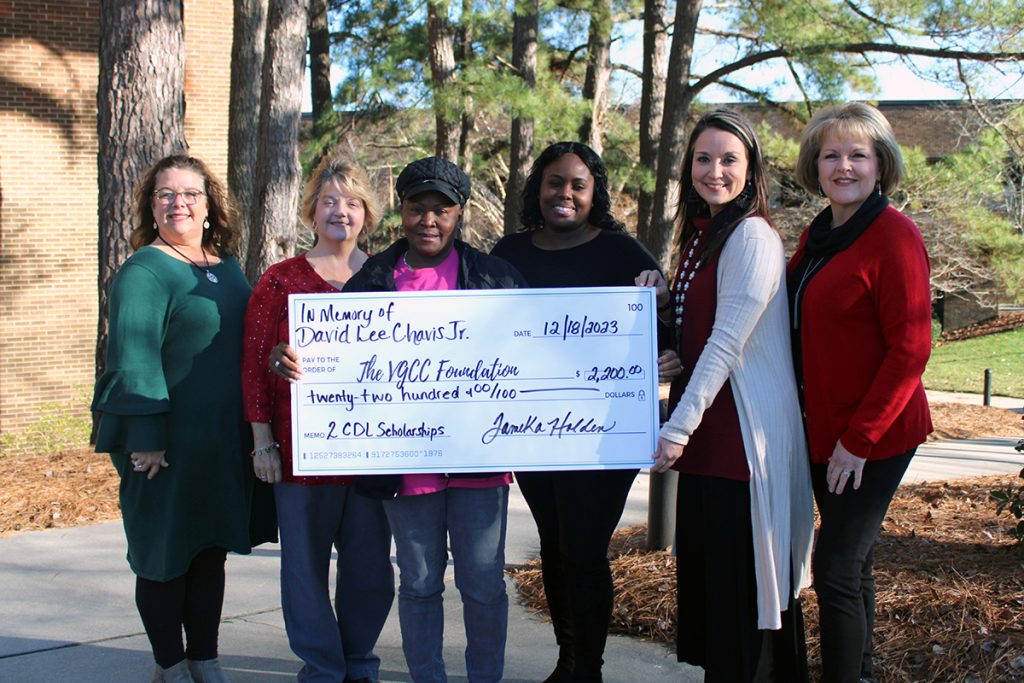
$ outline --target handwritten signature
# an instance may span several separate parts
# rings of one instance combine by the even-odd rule
[[[561,439],[564,436],[588,434],[598,434],[610,432],[616,427],[616,421],[609,424],[601,424],[593,418],[576,418],[570,410],[563,415],[551,418],[545,418],[535,415],[530,415],[524,420],[517,422],[512,422],[507,420],[504,412],[500,412],[493,421],[491,427],[484,431],[481,437],[481,443],[490,444],[496,439],[503,436],[526,435],[544,435]]]

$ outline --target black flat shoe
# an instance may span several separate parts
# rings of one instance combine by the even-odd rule
[[[560,666],[556,666],[554,670],[542,683],[573,683],[573,674],[571,670],[564,668]]]

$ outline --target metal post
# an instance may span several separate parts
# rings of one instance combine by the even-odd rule
[[[647,550],[664,550],[674,544],[675,528],[675,514],[677,491],[678,473],[671,470],[664,473],[651,473],[649,480],[649,496]]]
[[[991,405],[992,381],[992,370],[987,367],[984,371],[984,384],[983,405],[987,407]]]
[[[676,498],[678,473],[671,470],[665,473],[650,473],[649,480],[648,526],[647,541],[647,551],[663,550],[674,544]],[[667,418],[667,400],[659,401],[661,422]]]

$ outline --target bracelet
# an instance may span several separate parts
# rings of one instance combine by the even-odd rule
[[[272,441],[272,442],[265,446],[253,449],[250,453],[250,456],[254,458],[258,455],[266,454],[275,449],[279,448],[280,444],[276,441]]]

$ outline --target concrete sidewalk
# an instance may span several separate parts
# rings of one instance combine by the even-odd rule
[[[51,683],[59,681],[118,683],[148,682],[154,664],[134,604],[134,582],[125,560],[125,544],[121,524],[115,522],[80,528],[25,533],[0,540],[0,683]],[[280,609],[278,581],[279,551],[276,546],[263,546],[249,556],[229,556],[227,588],[220,644],[221,659],[234,683],[265,683],[293,680],[300,664],[288,647]],[[934,443],[922,446],[904,481],[936,480],[1000,472],[1018,472],[1024,459],[1013,450],[1016,438]],[[609,682],[682,683],[702,681],[701,670],[676,663],[671,647],[622,636],[609,636],[604,679]],[[509,581],[510,617],[505,680],[511,683],[543,680],[555,665],[556,649],[549,623],[523,609]],[[516,486],[512,489],[507,547],[507,562],[514,566],[537,554],[536,529]],[[466,681],[462,651],[465,643],[457,592],[450,580],[446,596],[446,659],[451,681]],[[382,681],[409,681],[401,649],[397,609],[393,609],[376,650],[383,660]],[[628,525],[646,522],[648,476],[642,472],[635,484],[621,524]]]
[[[154,663],[134,605],[134,581],[125,559],[126,547],[120,522],[78,528],[26,533],[0,540],[0,683],[48,683],[63,682],[141,683],[149,681]],[[249,556],[229,555],[227,587],[220,638],[220,658],[233,683],[264,683],[292,681],[301,665],[288,646],[280,608],[278,579],[279,547],[262,545]],[[549,622],[527,612],[509,580],[510,612],[505,680],[512,683],[543,680],[553,668],[558,654]],[[676,663],[672,648],[623,636],[610,636],[605,656],[605,681],[659,683],[697,682],[703,679],[701,670]],[[517,487],[513,486],[509,513],[507,561],[512,566],[533,558],[538,552],[535,526]],[[449,569],[446,609],[445,658],[451,682],[466,681],[463,654],[465,639],[459,600]],[[375,650],[382,659],[382,681],[409,681],[402,652],[396,605]],[[628,525],[646,522],[647,474],[638,476],[621,524]]]
[[[938,402],[959,403],[983,406],[983,395],[970,393],[926,390],[926,394],[930,403]],[[990,406],[1005,409],[1024,414],[1024,398],[1001,396],[992,395],[990,399]]]

